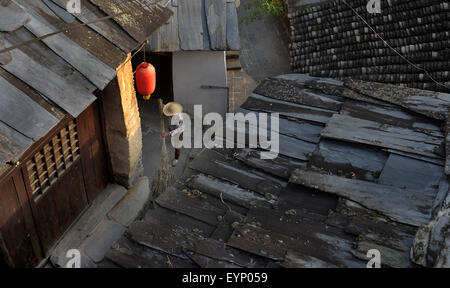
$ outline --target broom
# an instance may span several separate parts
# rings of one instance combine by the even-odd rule
[[[162,99],[158,99],[160,116],[161,134],[161,155],[160,166],[153,178],[152,189],[152,194],[154,200],[164,192],[168,188],[173,185],[176,181],[176,177],[172,167],[169,161],[169,158],[167,150],[166,143],[164,135],[165,130],[163,108],[163,103]]]

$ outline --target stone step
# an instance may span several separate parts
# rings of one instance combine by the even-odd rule
[[[146,176],[137,181],[136,185],[128,191],[127,195],[107,214],[109,218],[126,227],[127,227],[135,220],[140,217],[143,210],[144,210],[150,199],[151,192],[150,191],[149,180]]]
[[[68,260],[66,256],[67,251],[78,248],[88,236],[105,217],[110,210],[127,194],[127,190],[122,186],[114,184],[110,184],[98,197],[91,205],[72,226],[55,246],[50,254],[50,260],[53,265],[57,267],[65,267]]]
[[[81,217],[73,226],[60,242],[52,254],[50,259],[53,265],[59,267],[66,267],[67,260],[66,255],[67,251],[74,249],[78,249],[82,255],[81,262],[83,268],[89,268],[94,267],[103,260],[105,255],[124,233],[129,225],[142,215],[150,198],[149,178],[143,177],[138,180],[136,185],[127,191],[124,187],[117,185],[109,185],[106,190]]]

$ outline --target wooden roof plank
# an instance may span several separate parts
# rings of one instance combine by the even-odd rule
[[[443,139],[425,134],[421,132],[408,129],[352,117],[344,115],[334,114],[323,131],[320,136],[328,138],[366,144],[380,147],[396,149],[402,151],[432,157],[436,157],[436,152],[439,146],[443,143]]]
[[[251,257],[254,255],[249,255],[243,252],[233,248],[227,246],[226,243],[209,238],[201,239],[195,242],[195,247],[194,252],[200,255],[203,255],[210,258],[230,263],[237,265],[241,267],[252,268],[261,267],[260,265],[264,263],[261,258]]]
[[[88,25],[89,27],[107,39],[125,52],[128,53],[132,51],[137,47],[138,43],[115,22],[110,20],[111,21],[101,21],[89,24]],[[98,8],[87,0],[81,0],[81,13],[74,13],[73,15],[79,20],[84,23],[88,23],[107,16]],[[66,7],[70,0],[51,0],[55,3],[64,9]]]
[[[450,115],[449,113],[448,117],[445,122],[445,155],[446,153],[445,162],[445,173],[446,175],[450,175]]]
[[[173,16],[173,12],[168,8],[145,1],[134,1],[112,0],[90,0],[90,2],[99,7],[102,11],[111,16],[123,13],[124,14],[114,17],[114,20],[139,43],[146,41],[152,34]]]
[[[179,27],[178,22],[178,11],[177,7],[173,6],[173,4],[169,4],[167,8],[171,9],[174,14],[174,16],[169,19],[168,22],[159,29],[151,36],[150,41],[150,49],[155,52],[172,52],[179,51],[180,49]]]
[[[56,73],[51,67],[47,67],[19,49],[10,51],[13,60],[6,65],[1,66],[7,71],[20,79],[34,89],[46,96],[74,117],[76,117],[92,103],[96,100],[95,96],[89,92],[89,90],[83,87],[78,86],[80,83],[74,83],[72,79]]]
[[[60,33],[54,36],[42,40],[45,44],[57,54],[69,63],[79,71],[96,86],[103,90],[109,82],[116,76],[116,71],[101,61],[99,59],[65,35]],[[21,5],[25,8],[31,19],[25,26],[35,35],[39,37],[61,30],[53,24],[62,22],[45,4],[39,1],[23,0],[18,0]]]
[[[226,43],[227,35],[227,5],[226,0],[205,0],[205,7],[206,17],[209,35],[210,42],[210,46],[211,50],[216,50],[223,51],[227,50],[227,41]]]
[[[0,66],[0,76],[7,80],[11,84],[16,88],[22,91],[26,95],[33,100],[59,120],[61,120],[65,117],[66,113],[57,105],[52,102],[47,98],[40,94],[24,82],[2,68]]]
[[[36,141],[42,137],[55,126],[58,124],[59,120],[30,98],[2,77],[0,77],[0,101],[3,105],[0,105],[0,119],[12,127],[28,137]]]
[[[242,121],[237,121],[233,125],[227,122],[227,131],[236,131],[238,136],[234,139],[238,148],[250,147],[251,148],[260,148],[264,150],[268,150],[273,148],[274,146],[268,147],[260,142],[259,135],[267,135],[268,138],[272,133],[276,133],[276,131],[265,130],[260,127],[249,125],[245,125],[246,123]],[[309,160],[311,154],[315,149],[316,145],[313,143],[301,140],[281,134],[278,135],[279,146],[277,152],[279,154],[303,161]],[[257,143],[257,147],[251,147],[246,139],[254,139]],[[234,143],[228,143],[228,138],[223,141],[227,146]],[[216,136],[216,140],[221,140],[220,137]],[[233,129],[235,125],[237,122],[237,129]],[[274,142],[274,139],[270,140]]]
[[[389,153],[363,145],[335,141],[326,139],[322,139],[317,149],[312,155],[310,163],[313,167],[319,168],[331,173],[345,175],[349,177],[354,177],[358,179],[373,181],[378,178],[388,158]]]
[[[190,196],[173,187],[166,190],[156,201],[160,206],[189,216],[200,221],[202,221],[211,225],[217,225],[218,221],[218,216],[223,216],[225,213],[227,208],[221,203],[219,204],[220,200],[210,202],[210,196],[206,199],[192,195]]]
[[[81,26],[82,23],[80,22],[71,14],[67,10],[62,8],[50,0],[42,0],[49,8],[54,13],[61,19],[64,21],[59,24],[55,24],[55,28],[64,29],[63,33],[76,43],[85,49],[111,68],[115,69],[121,65],[125,61],[127,54],[122,51],[116,46],[101,35],[90,28],[86,26]],[[67,22],[71,25],[80,25],[73,29],[65,29],[68,27]]]
[[[130,239],[135,242],[146,247],[159,251],[184,259],[188,259],[183,250],[188,248],[193,249],[195,239],[190,239],[186,236],[195,236],[195,235],[182,230],[176,231],[167,229],[166,227],[157,225],[142,221],[137,221],[132,224],[127,232],[130,235]]]
[[[270,118],[268,115],[267,124],[267,130],[271,131],[278,132],[283,135],[291,137],[308,142],[313,143],[319,143],[320,139],[320,132],[323,130],[324,126],[320,125],[315,125],[307,122],[293,121],[284,118],[280,118],[278,128],[276,125],[272,126],[271,123]],[[243,108],[239,108],[234,111],[234,113],[242,113],[245,115],[247,115],[254,112]],[[259,113],[256,113],[257,118],[259,124],[262,120]]]
[[[292,118],[309,121],[322,124],[326,124],[331,116],[335,113],[335,111],[303,105],[277,100],[256,94],[252,94],[247,100],[241,107],[245,109],[270,113],[278,113],[282,116],[288,118]]]
[[[234,0],[227,0],[226,6],[227,12],[227,33],[226,31],[227,50],[238,51],[240,50],[240,41],[239,26],[239,22],[237,13],[236,4]]]
[[[282,261],[284,258],[288,249],[287,244],[293,242],[293,239],[277,233],[249,225],[239,225],[236,229],[227,243],[227,245],[256,255],[277,261]]]
[[[178,12],[179,32],[180,44],[181,50],[186,50],[190,51],[197,50],[204,50],[204,33],[206,32],[203,28],[203,21],[202,19],[203,15],[202,4],[202,0],[178,0]]]
[[[302,161],[298,161],[287,157],[280,156],[270,160],[268,159],[262,159],[261,155],[261,151],[257,151],[250,149],[241,149],[235,157],[237,159],[249,166],[254,168],[259,169],[269,174],[288,180],[292,171],[296,169],[302,168],[306,168],[307,162]]]
[[[250,191],[240,188],[236,185],[224,182],[217,179],[212,179],[202,174],[191,176],[189,182],[185,184],[190,188],[194,190],[198,190],[204,193],[208,194],[217,198],[221,198],[225,200],[233,203],[240,206],[249,207],[257,201],[270,202],[265,198],[260,195]]]
[[[274,78],[270,78],[262,81],[255,90],[254,93],[264,96],[279,100],[293,103],[336,111],[341,109],[342,102],[335,99],[327,95],[308,89],[303,86],[298,84],[294,81]]]
[[[434,136],[443,138],[444,136],[440,129],[440,124],[435,120],[407,110],[395,105],[383,105],[367,103],[351,100],[346,100],[342,108],[340,114],[342,114],[357,118],[373,121],[390,125],[398,126],[415,130],[416,129]]]
[[[351,79],[345,80],[345,86],[361,94],[401,106],[405,108],[418,113],[435,119],[442,120],[446,119],[450,105],[450,94],[435,92],[403,87],[381,83],[369,82]]]
[[[14,31],[18,29],[26,23],[29,19],[29,17],[25,11],[18,5],[12,1],[2,1],[1,5],[0,14],[0,32],[10,32]]]
[[[254,191],[266,197],[266,193],[270,193],[274,195],[279,195],[282,189],[281,184],[273,181],[268,177],[265,178],[259,175],[252,173],[252,171],[241,164],[227,160],[224,155],[214,151],[208,150],[204,150],[198,155],[190,165],[191,168],[200,172],[211,175],[217,178],[225,180],[239,185],[240,187]]]
[[[355,180],[337,176],[324,174],[318,172],[306,170],[295,170],[291,177],[290,182],[313,188],[349,199],[356,202],[369,209],[374,210],[398,222],[418,227],[430,221],[431,215],[431,210],[435,198],[428,194],[417,191],[417,193],[413,193],[405,189],[358,180]]]
[[[379,177],[378,183],[385,185],[389,185],[401,188],[409,189],[417,191],[421,191],[421,193],[429,193],[433,196],[436,195],[440,181],[444,174],[444,168],[440,166],[419,160],[394,154],[391,154],[388,159]]]
[[[36,41],[34,42],[16,49],[24,53],[35,61],[48,68],[69,81],[73,85],[90,92],[94,92],[97,88],[79,72],[72,67],[72,66],[50,49],[42,42]],[[10,45],[18,45],[21,43],[37,39],[30,31],[24,27],[11,34],[9,34],[4,38],[8,41]]]
[[[4,165],[9,161],[18,161],[20,157],[33,143],[31,139],[26,137],[0,121],[0,166],[3,170]]]

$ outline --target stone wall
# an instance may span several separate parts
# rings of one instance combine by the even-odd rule
[[[117,69],[117,78],[112,81],[101,93],[102,100],[105,118],[105,126],[107,142],[113,174],[115,181],[127,187],[131,187],[137,178],[142,175],[143,171],[142,158],[142,138],[141,123],[134,84],[134,76],[131,61],[128,60]]]
[[[337,78],[351,77],[363,80],[386,83],[399,84],[409,87],[448,92],[446,88],[438,85],[429,78],[424,71],[416,69],[390,49],[386,45],[359,17],[341,0],[326,1],[310,5],[316,1],[298,0],[290,0],[291,7],[289,16],[292,30],[290,50],[291,58],[291,65],[294,72],[315,76]],[[449,2],[437,0],[381,0],[381,14],[369,14],[367,10],[368,0],[346,0],[388,43],[399,51],[411,61],[426,69],[438,82],[450,84],[450,30],[448,25],[450,8]]]

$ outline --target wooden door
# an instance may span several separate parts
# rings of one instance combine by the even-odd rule
[[[88,205],[86,191],[84,186],[83,173],[81,162],[81,157],[80,144],[77,125],[75,120],[71,120],[60,127],[58,131],[48,140],[43,145],[27,162],[23,170],[26,185],[28,189],[28,197],[30,201],[39,237],[45,254],[47,254],[49,250]]]
[[[42,252],[38,236],[35,227],[29,202],[22,175],[20,169],[16,169],[0,186],[0,255],[2,256],[0,262],[7,266],[14,267],[35,267],[42,259]]]
[[[104,139],[101,113],[98,102],[97,100],[77,118],[77,123],[79,134],[84,180],[89,202],[91,203],[107,185],[109,176],[109,170]]]

